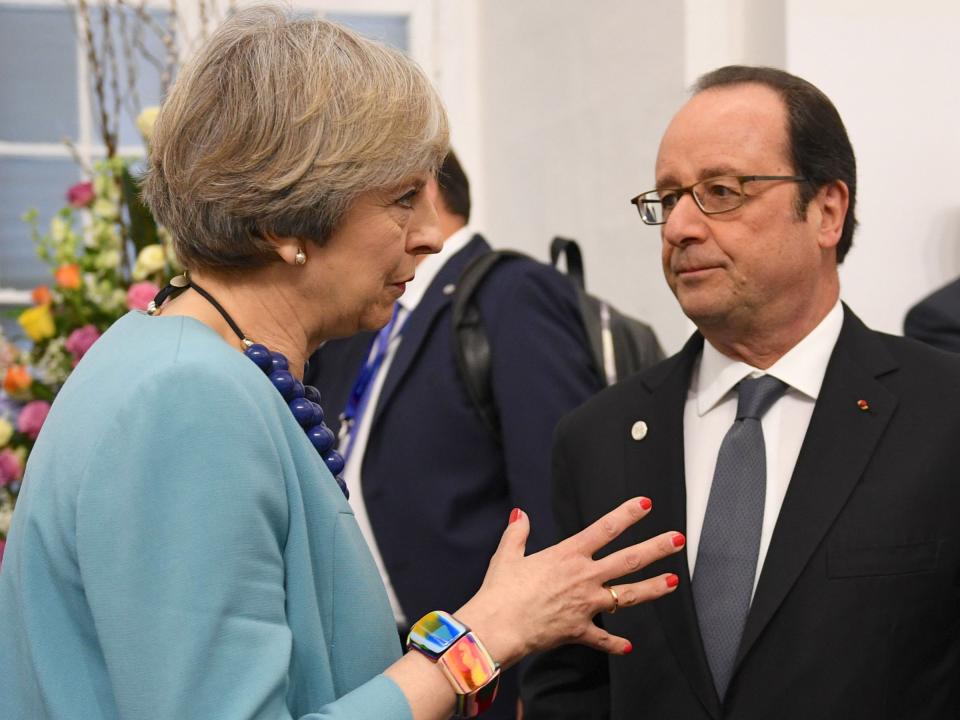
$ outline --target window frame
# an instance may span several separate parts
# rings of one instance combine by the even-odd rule
[[[321,17],[333,13],[345,13],[355,15],[402,15],[408,18],[408,49],[410,56],[420,64],[429,77],[434,78],[434,26],[435,0],[293,0],[289,6],[294,10],[314,12]],[[89,168],[97,158],[103,157],[106,149],[100,138],[95,117],[96,107],[92,98],[88,59],[82,42],[77,41],[76,49],[78,133],[73,148],[80,161]],[[195,2],[177,4],[177,38],[181,59],[190,53],[204,37],[202,9],[208,18],[207,32],[233,8],[249,4],[232,0],[209,0],[205,3]],[[62,142],[30,143],[0,141],[0,157],[39,158],[72,158],[74,153]],[[82,37],[83,29],[78,15],[76,0],[0,0],[0,7],[28,7],[62,9],[71,13],[77,38]],[[0,286],[0,308],[30,304],[30,291]],[[138,145],[118,145],[117,153],[129,157],[144,157],[145,147]],[[170,3],[162,0],[146,0],[144,7],[150,10],[166,10]],[[91,6],[91,12],[97,12],[97,7]]]

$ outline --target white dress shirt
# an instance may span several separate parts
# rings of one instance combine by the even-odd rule
[[[766,455],[767,477],[763,520],[754,586],[755,590],[773,532],[822,384],[829,359],[840,333],[844,319],[840,300],[810,333],[768,369],[763,371],[723,355],[707,342],[693,372],[684,410],[684,448],[686,492],[687,548],[690,574],[694,577],[698,546],[720,446],[725,435],[735,421],[738,397],[735,387],[743,378],[770,374],[787,384],[788,389],[770,408],[762,419]]]
[[[409,315],[415,309],[442,266],[469,242],[474,233],[469,227],[465,226],[448,237],[438,253],[426,256],[417,266],[414,279],[407,284],[404,294],[398,302],[400,306],[386,354],[370,388],[365,410],[355,425],[348,441],[350,446],[348,460],[342,475],[350,491],[349,501],[361,531],[368,544],[383,581],[398,626],[404,627],[408,624],[394,590],[375,539],[363,498],[362,487],[362,463],[370,431],[370,423],[374,415],[384,382],[402,339],[402,328]],[[376,348],[371,348],[372,355]]]

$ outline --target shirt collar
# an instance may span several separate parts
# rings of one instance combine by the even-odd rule
[[[473,236],[474,232],[468,224],[449,235],[438,253],[427,255],[417,266],[414,279],[407,283],[405,292],[398,301],[407,312],[411,312],[416,308],[439,271],[448,260],[465,246]]]
[[[718,403],[745,377],[766,374],[772,375],[812,400],[817,399],[831,354],[839,336],[843,321],[843,311],[839,298],[835,305],[813,330],[769,368],[764,371],[725,356],[713,347],[709,342],[705,342],[693,386],[697,395],[697,412],[702,417]]]

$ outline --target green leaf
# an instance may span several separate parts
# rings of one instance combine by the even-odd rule
[[[55,394],[51,388],[37,380],[33,380],[30,387],[30,392],[35,399],[40,400],[45,400],[49,402],[53,401]]]
[[[29,306],[20,305],[12,307],[6,307],[0,308],[0,317],[4,317],[14,319],[15,319]]]
[[[128,168],[124,166],[122,172],[122,179],[121,183],[124,199],[128,209],[130,220],[129,228],[131,237],[138,254],[143,247],[158,242],[157,225],[150,211],[143,203],[140,197],[140,180],[132,176]]]

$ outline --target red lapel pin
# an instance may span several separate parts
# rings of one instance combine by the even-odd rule
[[[857,405],[861,411],[869,411],[869,405],[867,401],[863,399],[857,400]]]

